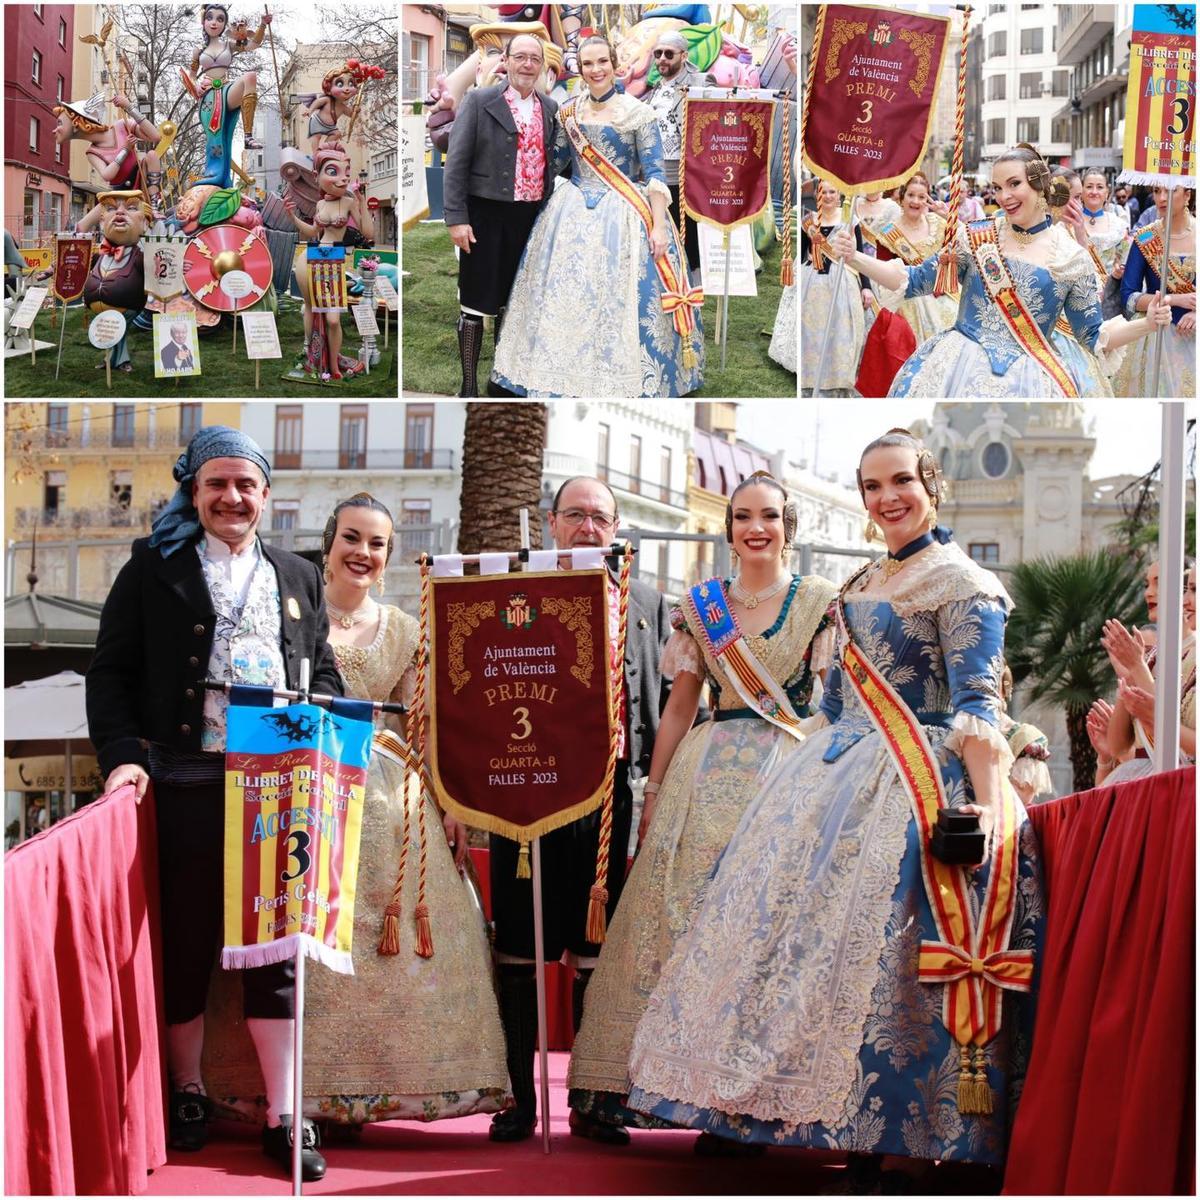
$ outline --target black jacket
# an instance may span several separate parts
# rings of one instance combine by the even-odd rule
[[[660,717],[669,695],[670,683],[662,678],[659,668],[662,653],[671,632],[669,603],[660,592],[646,584],[631,579],[626,639],[627,747],[631,778],[638,778],[648,773]]]
[[[135,763],[149,769],[148,743],[155,742],[179,753],[200,751],[205,678],[214,638],[215,614],[195,545],[185,546],[166,559],[143,538],[133,542],[131,557],[119,573],[102,609],[95,653],[86,676],[86,702],[90,736],[105,776],[120,764]],[[298,687],[301,661],[307,657],[312,665],[311,691],[342,696],[343,687],[328,640],[328,624],[320,572],[311,561],[260,543],[261,552],[276,572],[281,603],[281,635],[287,687]]]

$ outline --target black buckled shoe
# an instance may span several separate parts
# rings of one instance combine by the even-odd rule
[[[536,1114],[521,1106],[517,1106],[496,1114],[492,1119],[489,1134],[490,1140],[497,1142],[515,1142],[528,1139],[534,1133],[537,1121]]]
[[[630,1135],[623,1125],[609,1123],[595,1119],[572,1109],[569,1118],[570,1133],[574,1136],[586,1138],[605,1144],[624,1146],[630,1144]]]
[[[208,1141],[208,1124],[214,1114],[211,1100],[198,1090],[178,1090],[171,1093],[169,1111],[168,1146],[173,1149],[190,1152],[202,1150]]]
[[[278,1162],[283,1168],[288,1178],[292,1177],[293,1161],[293,1122],[290,1114],[281,1114],[281,1125],[276,1127],[263,1126],[262,1147],[264,1154]],[[318,1131],[312,1120],[305,1118],[302,1122],[301,1170],[302,1180],[310,1182],[322,1179],[326,1172],[326,1162],[318,1150],[320,1139]]]

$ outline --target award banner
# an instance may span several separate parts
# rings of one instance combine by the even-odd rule
[[[430,209],[427,190],[424,146],[426,134],[425,116],[404,115],[401,120],[401,161],[402,226],[405,233],[429,215]]]
[[[144,271],[144,286],[147,294],[166,302],[183,293],[185,289],[185,254],[189,243],[188,239],[149,236],[142,239]]]
[[[299,949],[338,972],[352,975],[351,945],[362,812],[373,731],[370,704],[337,700],[331,709],[301,703],[277,709],[237,703],[238,688],[229,706],[225,776],[224,940],[221,963],[225,969],[255,967],[291,959]]]
[[[1196,94],[1194,67],[1195,43],[1195,7],[1191,5],[1135,5],[1130,45],[1122,171],[1118,180],[1138,184],[1195,187],[1194,144],[1194,114]]]
[[[53,289],[56,297],[63,302],[73,301],[83,294],[90,268],[93,243],[90,237],[60,236],[56,237],[56,250]]]
[[[428,754],[434,794],[439,804],[465,823],[524,843],[590,813],[605,800],[610,744],[610,682],[608,636],[608,577],[604,569],[432,578],[429,608]]]
[[[874,6],[822,4],[816,27],[812,84],[805,97],[803,160],[814,174],[846,193],[866,193],[900,185],[918,169],[926,151],[949,35],[951,19]]]
[[[770,162],[775,101],[771,100],[730,98],[726,99],[688,99],[685,110],[686,121],[683,133],[684,155],[681,202],[686,212],[696,220],[727,229],[755,221],[770,204]]]

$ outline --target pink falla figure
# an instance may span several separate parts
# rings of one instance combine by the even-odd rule
[[[150,150],[139,159],[135,144],[138,138],[157,144],[162,136],[161,131],[132,105],[124,94],[118,92],[113,98],[114,106],[130,115],[109,125],[103,123],[104,97],[98,93],[83,103],[64,101],[51,109],[58,119],[55,129],[55,142],[61,145],[78,138],[88,142],[87,157],[104,180],[108,190],[117,191],[133,189],[143,184],[151,202],[153,219],[161,219],[161,164],[156,151]],[[139,163],[144,167],[144,181],[139,179]]]
[[[373,221],[363,193],[351,187],[351,168],[348,154],[339,143],[319,147],[313,157],[320,195],[312,224],[299,217],[295,200],[285,195],[284,203],[298,231],[313,244],[351,247],[372,244],[374,230]],[[309,264],[305,256],[295,265],[296,277],[304,298],[303,315],[309,370],[336,379],[365,370],[363,362],[340,355],[342,343],[341,312],[346,307],[344,289],[338,299],[340,303],[322,303],[320,314],[314,313]],[[350,225],[351,217],[357,227]]]
[[[333,69],[324,76],[321,86],[322,90],[300,114],[309,116],[308,132],[311,153],[315,156],[321,145],[331,145],[340,141],[338,122],[339,117],[351,115],[359,88],[359,80],[354,66],[348,62],[342,67]]]

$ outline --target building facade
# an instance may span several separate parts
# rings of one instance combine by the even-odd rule
[[[70,207],[70,155],[65,147],[56,144],[54,133],[57,120],[51,109],[66,95],[73,81],[73,57],[75,42],[75,6],[68,4],[5,4],[4,9],[4,147],[5,157],[4,224],[21,246],[32,246],[46,241],[65,226]]]
[[[79,600],[103,602],[120,567],[128,560],[130,542],[149,533],[152,518],[175,494],[171,468],[195,431],[205,424],[237,424],[240,405],[236,403],[11,403],[5,406],[6,459],[5,518],[9,544],[6,559],[6,596],[23,589],[21,582],[29,571],[35,530],[40,591]]]
[[[1035,146],[1049,163],[1069,164],[1072,151],[1070,121],[1056,115],[1068,96],[1069,71],[1057,65],[1058,22],[1053,4],[988,3],[982,19],[983,50],[982,157],[989,162],[1022,140]]]

